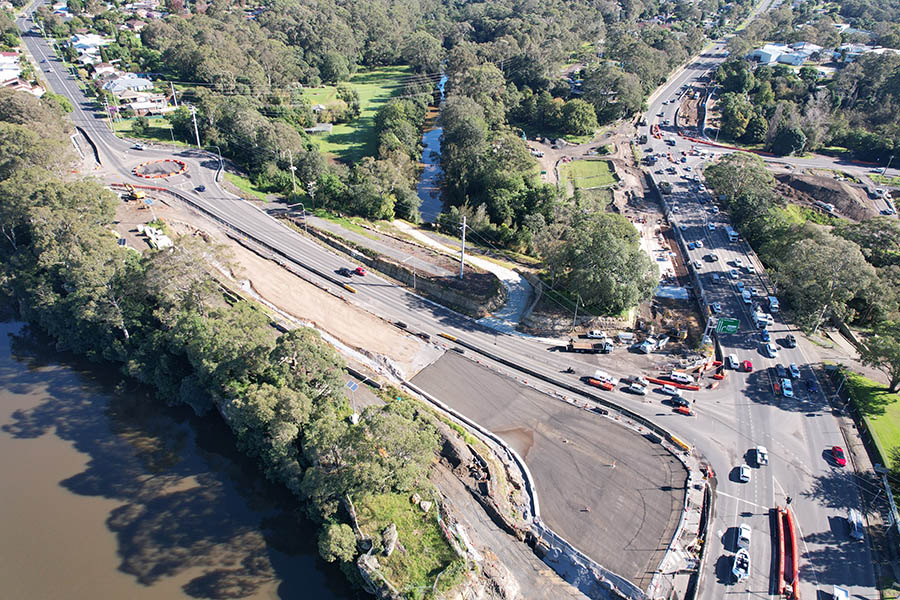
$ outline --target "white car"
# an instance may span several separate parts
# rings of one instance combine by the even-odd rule
[[[752,274],[756,272],[755,266],[751,264],[747,264],[745,268],[746,272]]]
[[[738,268],[740,268],[743,266],[743,262],[741,258],[735,258],[733,262],[733,265]]]
[[[697,248],[702,248],[704,247],[703,242],[702,240],[697,240],[695,243]]]
[[[700,261],[696,260],[694,260],[692,264],[694,268],[698,270],[702,268],[702,264]]]
[[[752,531],[750,526],[745,523],[741,523],[738,527],[737,544],[738,548],[749,549],[751,543],[751,539]]]
[[[585,335],[589,339],[604,339],[607,337],[605,331],[595,330],[591,330]]]
[[[744,464],[739,467],[738,477],[741,482],[746,483],[750,482],[751,478],[751,471],[749,465]]]
[[[730,272],[730,276],[734,279],[738,279],[740,275],[737,269],[731,269]]]
[[[739,582],[744,581],[749,576],[750,562],[749,552],[745,549],[741,548],[735,555],[733,565],[732,572],[735,578]]]
[[[773,358],[777,358],[778,353],[778,349],[776,345],[770,342],[771,343],[766,344],[764,348],[766,353],[768,357]]]
[[[631,392],[642,396],[647,394],[647,390],[646,386],[645,386],[640,383],[634,382],[629,385],[627,389]]]
[[[675,397],[682,397],[682,390],[670,384],[664,384],[661,389],[663,393]]]
[[[765,446],[757,446],[755,450],[756,456],[756,461],[758,466],[762,466],[767,465],[769,461],[767,449]]]
[[[717,226],[713,223],[708,223],[708,225],[707,226],[709,231],[715,231],[716,227]]]

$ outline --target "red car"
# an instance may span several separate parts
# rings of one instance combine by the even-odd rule
[[[366,271],[362,266],[358,266],[355,270],[355,274],[362,276],[366,276]]]
[[[742,363],[742,369],[744,372],[748,372],[748,373],[753,371],[753,367],[752,362],[748,360],[744,360]]]
[[[835,462],[840,466],[846,466],[846,462],[847,463],[843,449],[839,446],[833,446],[831,450],[832,456]]]

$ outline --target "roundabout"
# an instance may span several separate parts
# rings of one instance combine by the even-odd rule
[[[132,169],[133,175],[147,179],[157,179],[180,175],[184,174],[187,170],[187,164],[183,161],[175,159],[160,159],[143,162]]]

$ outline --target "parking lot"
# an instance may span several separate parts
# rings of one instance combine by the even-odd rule
[[[413,382],[453,408],[499,435],[522,456],[534,476],[543,520],[555,531],[597,562],[643,587],[647,586],[676,528],[683,504],[686,473],[680,463],[660,446],[609,419],[569,405],[536,391],[454,353],[450,352],[414,377]]]

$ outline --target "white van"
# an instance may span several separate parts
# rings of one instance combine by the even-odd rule
[[[733,369],[738,369],[739,365],[738,357],[734,354],[729,354],[726,358],[726,367]]]
[[[687,373],[678,371],[672,371],[670,377],[673,381],[684,384],[691,384],[695,383],[693,377]]]
[[[770,312],[775,313],[779,312],[779,303],[777,298],[773,296],[769,296],[768,301]]]

